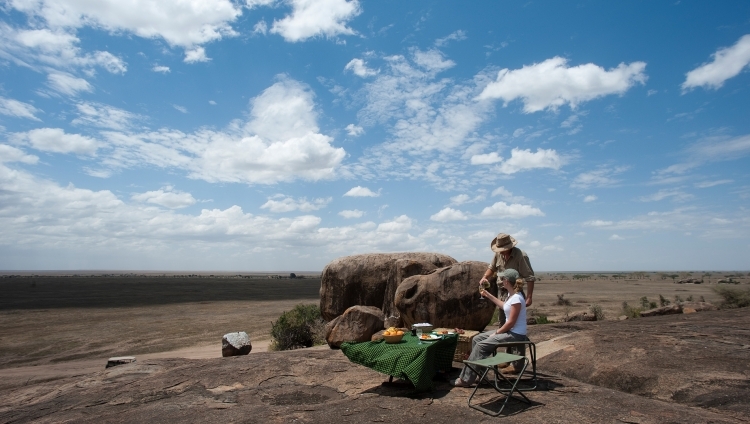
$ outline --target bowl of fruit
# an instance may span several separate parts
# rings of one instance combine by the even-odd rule
[[[387,343],[391,344],[400,342],[403,338],[404,332],[394,327],[390,327],[383,332],[383,336],[386,342]]]

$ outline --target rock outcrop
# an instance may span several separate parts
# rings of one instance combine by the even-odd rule
[[[222,339],[222,357],[238,356],[243,355],[248,355],[252,349],[252,344],[246,332],[232,332],[224,335]]]
[[[568,315],[563,318],[563,321],[567,322],[578,321],[596,321],[597,319],[596,315],[590,312],[586,311],[579,311]]]
[[[640,315],[642,317],[647,317],[664,315],[675,314],[680,314],[683,312],[682,307],[678,304],[670,305],[652,309],[645,311],[641,312]]]
[[[343,342],[359,342],[371,340],[372,336],[379,331],[383,330],[385,316],[380,309],[372,306],[352,306],[346,310],[343,314],[330,321],[326,326],[326,340],[329,346],[333,348],[338,348]]]
[[[405,327],[409,328],[413,324],[419,322],[429,322],[436,327],[459,328],[481,331],[491,320],[496,306],[485,299],[479,299],[478,283],[488,266],[486,262],[467,261],[441,268],[427,275],[417,275],[407,278],[398,286],[395,296],[395,306],[404,322]],[[488,291],[497,296],[498,289],[495,276],[490,280],[491,286]]]
[[[407,277],[428,273],[436,269],[456,263],[456,260],[446,255],[431,253],[412,252],[406,253],[365,254],[343,257],[334,260],[325,267],[321,277],[320,300],[321,315],[326,321],[330,321],[344,313],[347,308],[357,305],[378,307],[388,317],[396,314],[393,304],[394,295],[399,284]]]

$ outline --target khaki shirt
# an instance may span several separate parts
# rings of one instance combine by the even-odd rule
[[[534,272],[530,264],[527,254],[519,248],[515,247],[511,249],[510,256],[507,263],[503,258],[501,253],[496,252],[488,268],[494,272],[503,271],[506,269],[515,269],[526,282],[534,282],[535,280]]]

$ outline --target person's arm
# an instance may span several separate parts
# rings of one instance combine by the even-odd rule
[[[488,268],[485,272],[482,278],[481,280],[480,278],[480,284],[483,282],[488,281],[488,278],[493,274],[493,270],[490,268]]]
[[[510,313],[506,320],[505,324],[496,331],[497,334],[505,333],[509,331],[514,327],[517,320],[520,314],[521,307],[521,303],[513,303],[510,308]]]
[[[528,307],[532,305],[532,298],[534,287],[534,281],[527,281],[528,289],[527,297],[526,302],[526,306]]]
[[[489,300],[496,305],[501,308],[503,308],[505,302],[494,296],[490,293],[484,289],[482,288],[480,292],[481,295]]]

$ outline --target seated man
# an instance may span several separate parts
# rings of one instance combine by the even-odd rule
[[[527,340],[526,307],[525,295],[523,291],[524,280],[520,278],[519,273],[513,269],[507,269],[497,274],[498,278],[511,296],[504,302],[483,289],[480,294],[503,309],[507,318],[504,324],[497,330],[492,330],[478,334],[472,339],[472,350],[468,360],[477,360],[490,357],[500,343]],[[459,387],[471,387],[476,381],[479,376],[469,367],[465,365],[459,377],[450,384]]]

